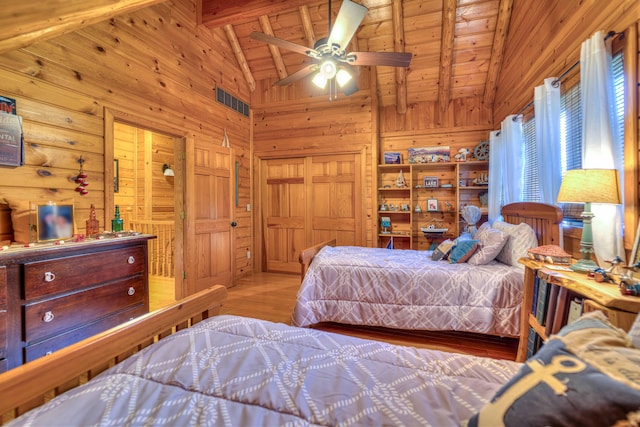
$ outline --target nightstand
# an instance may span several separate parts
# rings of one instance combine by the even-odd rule
[[[532,305],[534,301],[534,286],[536,275],[544,279],[549,283],[565,288],[583,298],[583,312],[598,310],[603,311],[613,325],[628,331],[633,323],[640,309],[640,297],[625,296],[620,293],[618,286],[610,283],[601,283],[589,278],[584,274],[571,271],[555,270],[554,266],[531,260],[527,258],[522,258],[518,261],[525,266],[519,343],[516,361],[522,362],[526,360],[527,347],[530,327],[546,341],[545,327],[541,326],[536,317],[532,312]]]

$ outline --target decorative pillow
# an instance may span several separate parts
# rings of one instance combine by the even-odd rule
[[[441,242],[439,246],[434,250],[431,256],[432,260],[439,261],[444,259],[447,257],[454,245],[454,241],[448,239],[442,242]]]
[[[495,259],[506,243],[509,238],[509,235],[499,230],[488,227],[484,228],[481,227],[476,234],[475,239],[479,241],[479,246],[475,253],[471,256],[467,262],[473,265],[483,265],[488,263]]]
[[[640,418],[640,350],[633,347],[627,335],[621,330],[612,326],[601,312],[596,311],[587,314],[571,324],[564,327],[557,335],[553,335],[541,349],[525,363],[516,375],[496,393],[491,402],[469,420],[468,426],[492,425],[525,425],[538,426],[555,425],[590,426],[631,425],[623,423]]]
[[[523,268],[525,267],[517,262],[519,259],[527,256],[527,250],[538,246],[538,240],[534,230],[529,225],[522,223],[517,225],[506,223],[501,221],[497,221],[492,224],[494,228],[509,234],[507,241],[496,257],[497,260],[505,264]]]
[[[629,336],[632,342],[636,348],[640,349],[640,314],[638,314],[629,332]]]
[[[13,240],[16,242],[26,244],[32,241],[31,236],[32,236],[31,232],[32,226],[35,231],[35,222],[32,218],[32,211],[30,201],[10,199],[5,197],[5,201],[9,206],[11,210],[11,219],[14,237]],[[35,241],[35,232],[33,235]]]
[[[473,254],[476,250],[478,246],[478,240],[461,240],[463,241],[458,241],[458,243],[454,245],[449,256],[449,260],[451,264],[459,263],[463,263],[467,261]]]

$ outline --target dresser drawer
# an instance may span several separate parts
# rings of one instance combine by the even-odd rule
[[[129,276],[144,272],[146,268],[146,260],[144,247],[138,246],[131,248],[107,251],[26,263],[24,267],[24,297],[27,301],[39,297],[74,290],[80,288]]]
[[[137,276],[64,296],[30,304],[24,305],[24,339],[28,344],[52,336],[67,330],[78,328],[133,305],[145,302],[145,279],[141,276]]]
[[[126,322],[147,312],[143,304],[139,304],[125,310],[90,324],[86,325],[81,328],[72,330],[52,338],[37,343],[24,348],[24,361],[28,362],[51,353],[89,337]]]

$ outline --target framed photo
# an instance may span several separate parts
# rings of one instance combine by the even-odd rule
[[[401,164],[402,162],[402,157],[401,153],[397,152],[385,152],[384,155],[384,164]]]
[[[420,163],[443,162],[450,162],[450,146],[432,146],[434,147],[412,148],[408,148],[409,158],[409,163]]]
[[[434,176],[425,176],[423,179],[423,187],[428,188],[433,188],[438,187],[438,178]]]
[[[71,239],[74,234],[74,208],[72,204],[54,204],[50,203],[38,205],[36,210],[37,218],[37,237],[39,242],[57,240]]]
[[[432,212],[437,212],[438,210],[438,200],[436,199],[427,199],[427,211]]]

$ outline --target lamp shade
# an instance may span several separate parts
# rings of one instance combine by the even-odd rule
[[[617,204],[621,204],[621,195],[619,183],[618,172],[616,169],[576,169],[567,171],[563,179],[557,199],[558,202],[565,203],[596,203]]]

